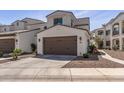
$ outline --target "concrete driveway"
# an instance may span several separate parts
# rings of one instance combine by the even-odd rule
[[[76,56],[64,56],[46,55],[48,56],[36,57],[38,58],[30,57],[26,58],[16,61],[0,64],[0,80],[1,82],[6,81],[12,82],[19,81],[27,81],[25,82],[32,81],[43,81],[47,82],[52,81],[63,81],[61,82],[69,81],[67,82],[76,81],[124,81],[124,68],[60,68],[64,65],[71,61]]]
[[[38,68],[36,69],[41,68],[60,68],[69,62],[77,56],[71,56],[57,55],[43,55],[45,56],[32,57],[24,58],[20,60],[15,61],[11,61],[7,63],[0,64],[0,68],[2,69],[3,68],[13,69],[14,68]]]
[[[14,81],[12,80],[16,81],[16,79],[20,79],[19,78],[23,80],[21,81],[25,81],[26,80],[27,81],[34,78],[38,73],[42,73],[42,74],[46,72],[46,70],[54,68],[54,69],[58,69],[60,68],[69,62],[77,56],[66,56],[62,55],[64,56],[60,55],[62,56],[56,55],[46,55],[44,56],[34,57],[30,57],[15,61],[12,61],[5,63],[0,64],[0,81]]]

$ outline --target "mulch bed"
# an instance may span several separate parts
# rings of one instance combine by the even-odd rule
[[[115,58],[119,59],[124,60],[124,51],[116,50],[118,51],[110,50],[104,50],[106,53]]]
[[[61,68],[124,68],[124,65],[122,64],[121,64],[107,60],[100,57],[97,56],[99,55],[91,55],[90,58],[86,58],[80,57],[75,58],[75,59],[68,63],[64,66]]]

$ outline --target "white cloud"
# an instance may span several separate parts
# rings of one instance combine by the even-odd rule
[[[91,10],[85,10],[81,11],[78,11],[74,14],[78,17],[80,17],[88,14],[91,13]]]

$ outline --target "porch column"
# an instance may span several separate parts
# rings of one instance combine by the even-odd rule
[[[113,36],[112,34],[113,30],[112,31],[112,26],[111,24],[110,33],[110,47],[112,50],[113,43],[112,35]]]
[[[120,21],[119,24],[119,50],[122,50],[122,35],[123,25],[123,21]]]
[[[119,50],[122,50],[122,39],[123,38],[119,37]]]

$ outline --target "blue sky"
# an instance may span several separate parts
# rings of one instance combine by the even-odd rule
[[[90,26],[91,30],[95,29],[99,27],[101,27],[101,25],[109,21],[109,20],[117,15],[119,14],[117,13],[124,12],[124,10],[70,10],[68,11],[72,11],[77,18],[88,17],[90,17]],[[26,17],[39,19],[45,21],[46,21],[46,15],[47,15],[55,10],[2,10],[4,11],[0,10],[0,23],[3,24],[9,24],[16,20],[22,19]]]

